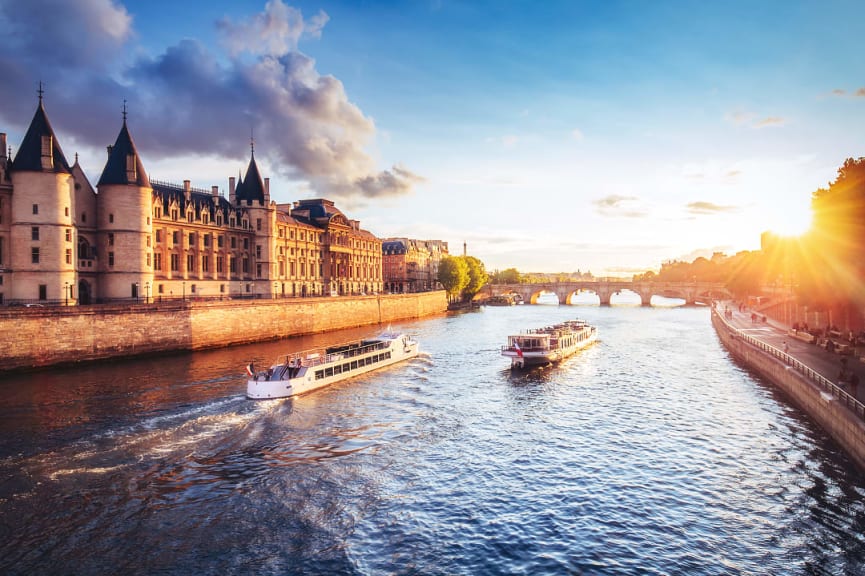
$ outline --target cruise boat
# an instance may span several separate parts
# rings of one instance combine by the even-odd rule
[[[579,320],[572,320],[544,328],[527,330],[520,334],[508,336],[507,345],[502,347],[501,355],[511,358],[513,368],[521,368],[560,361],[597,340],[597,328]]]
[[[268,370],[256,371],[252,364],[247,366],[247,397],[254,399],[282,398],[307,393],[345,379],[391,365],[418,356],[420,344],[409,335],[387,332],[375,338],[358,340],[340,345],[297,352],[280,356]]]

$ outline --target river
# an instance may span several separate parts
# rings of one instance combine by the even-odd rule
[[[251,360],[262,366],[282,352],[369,335],[369,328],[242,347],[12,375],[0,378],[0,573],[18,574],[865,574],[865,480],[837,445],[780,394],[731,360],[712,330],[708,308],[575,307],[525,305],[451,315],[401,324],[421,341],[422,357],[291,400],[249,401],[244,396],[243,367]],[[600,341],[557,366],[513,373],[499,351],[508,334],[574,317],[584,318],[599,327]]]

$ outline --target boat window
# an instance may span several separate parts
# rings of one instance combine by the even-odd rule
[[[317,370],[315,373],[315,378],[316,380],[321,379],[324,377],[324,370]]]
[[[326,377],[333,376],[334,372],[332,367],[329,367],[325,369],[325,375]]]
[[[351,369],[353,370],[358,368],[358,361],[352,361],[351,364]],[[361,361],[361,365],[363,365],[362,363],[362,359]]]
[[[391,352],[389,351],[385,353],[385,357],[388,359],[392,358],[391,357]]]
[[[342,366],[338,365],[333,367],[333,374],[336,375],[341,374],[342,372]]]
[[[343,372],[347,372],[349,371],[351,367],[350,363],[344,363],[342,367]]]

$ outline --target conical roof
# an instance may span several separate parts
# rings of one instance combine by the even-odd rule
[[[116,184],[125,185],[135,185],[143,187],[150,187],[149,179],[145,171],[139,155],[129,132],[125,118],[121,130],[111,151],[107,162],[97,186]],[[130,173],[127,162],[130,155],[133,159],[135,171]]]
[[[61,173],[70,173],[70,168],[51,126],[44,109],[42,99],[40,95],[39,104],[21,145],[12,164],[12,171],[51,171]],[[45,170],[42,165],[42,142],[43,136],[50,136],[52,141],[53,169]]]
[[[243,200],[251,201],[255,200],[264,202],[264,185],[254,157],[254,153],[252,153],[245,177],[238,185],[236,192],[236,198],[238,201]]]

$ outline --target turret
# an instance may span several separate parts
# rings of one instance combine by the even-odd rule
[[[14,159],[9,166],[8,157],[4,163],[9,172],[13,188],[11,213],[15,216],[10,225],[10,245],[14,247],[10,255],[11,268],[15,271],[14,282],[8,298],[16,300],[74,301],[74,291],[71,298],[66,287],[75,285],[76,279],[74,260],[76,236],[73,226],[74,180],[67,162],[49,121],[43,105],[41,85],[37,109]],[[6,140],[4,135],[0,142],[5,157]]]
[[[106,298],[140,298],[145,295],[144,287],[153,282],[152,235],[153,190],[127,126],[126,111],[124,106],[123,123],[115,144],[109,148],[109,157],[98,183],[97,203],[99,239],[99,267],[101,274],[100,295]]]

